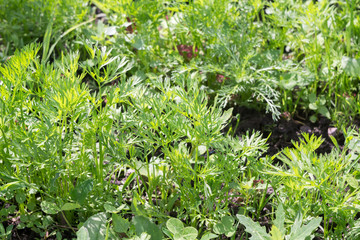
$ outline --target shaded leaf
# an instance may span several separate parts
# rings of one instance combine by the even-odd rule
[[[318,110],[318,112],[328,118],[332,117],[330,115],[330,114],[329,110],[324,106],[320,106]]]
[[[0,232],[1,234],[5,234],[5,229],[2,223],[0,223]]]
[[[152,222],[147,218],[142,216],[135,216],[133,220],[135,227],[136,234],[139,236],[144,232],[148,233],[150,235],[152,240],[161,240],[163,235],[160,229]]]
[[[21,204],[25,202],[26,198],[26,196],[24,192],[22,191],[18,191],[20,192],[17,192],[15,197],[17,202],[17,203]]]
[[[129,228],[130,224],[126,219],[124,219],[120,216],[116,214],[112,214],[112,218],[114,229],[115,231],[119,233],[123,233],[127,232],[128,228]]]
[[[315,103],[317,99],[316,94],[315,93],[311,93],[309,96],[309,102],[311,103]]]
[[[93,187],[93,181],[92,179],[88,179],[79,184],[71,191],[70,195],[73,200],[79,202],[77,203],[83,204],[88,194],[92,191]]]

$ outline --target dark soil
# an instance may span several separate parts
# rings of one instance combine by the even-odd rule
[[[18,229],[18,227],[21,221],[20,222],[20,217],[13,217],[9,216],[7,221],[2,223],[5,229],[9,226],[13,224],[13,228],[11,234],[11,240],[32,240],[39,239],[56,240],[56,235],[50,236],[50,231],[46,232],[44,237],[41,237],[38,233],[34,231],[30,228],[26,227],[23,229]],[[63,229],[62,233],[61,234],[63,239],[71,239],[75,237],[73,232],[69,230],[67,226],[57,226],[58,228]],[[0,205],[2,204],[0,201]]]
[[[47,231],[44,237],[42,237],[37,233],[31,230],[30,228],[18,229],[16,227],[20,222],[20,221],[16,223],[10,223],[14,225],[14,227],[12,231],[11,238],[9,239],[16,240],[31,240],[40,239],[55,240],[57,239],[55,235],[51,236],[47,236],[50,234]],[[62,239],[71,239],[76,238],[76,237],[73,232],[69,231],[71,230],[67,230],[61,233]]]
[[[246,131],[260,131],[263,135],[263,137],[269,137],[267,142],[269,147],[267,154],[271,156],[279,152],[284,148],[293,146],[292,141],[297,141],[302,137],[302,133],[314,134],[316,136],[321,136],[324,140],[323,144],[317,150],[318,154],[330,153],[334,145],[330,137],[330,135],[336,139],[340,147],[344,145],[344,138],[343,133],[333,126],[330,120],[325,117],[319,117],[317,122],[313,123],[306,119],[299,116],[292,117],[286,113],[282,114],[280,119],[275,122],[272,118],[271,114],[266,114],[251,109],[243,108],[239,108],[235,110],[233,115],[240,114],[240,121],[236,133],[239,136],[246,133]],[[236,123],[235,118],[232,122],[232,126],[235,127]]]

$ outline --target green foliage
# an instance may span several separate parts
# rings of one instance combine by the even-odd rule
[[[346,74],[352,77],[359,77],[360,75],[360,60],[358,59],[346,57],[343,57],[342,60],[341,64],[343,69]]]
[[[6,46],[11,46],[11,51],[7,54],[11,54],[13,50],[24,47],[26,45],[36,40],[42,39],[47,29],[49,30],[53,25],[52,31],[55,35],[46,37],[45,39],[49,40],[54,37],[58,37],[61,32],[83,21],[89,13],[88,0],[83,0],[71,1],[67,0],[63,1],[55,0],[56,1],[36,0],[25,1],[19,0],[3,0],[0,4],[0,31],[3,43]],[[44,48],[44,53],[46,52]]]
[[[321,96],[317,98],[317,96],[313,93],[311,93],[308,97],[308,104],[309,104],[308,108],[328,118],[331,118],[330,113],[326,106],[326,100],[325,96]],[[312,115],[311,117],[310,115],[310,121],[315,122],[316,122],[317,118],[316,115]]]
[[[179,220],[174,218],[170,218],[166,223],[166,225],[168,229],[172,234],[172,239],[177,240],[194,240],[197,238],[198,232],[195,228],[191,227],[184,227],[184,224]]]
[[[299,209],[307,216],[324,216],[324,235],[331,234],[327,231],[333,231],[337,234],[347,228],[345,222],[353,222],[352,215],[358,211],[351,206],[358,203],[357,197],[359,193],[358,180],[352,175],[358,171],[358,166],[357,161],[359,157],[358,150],[353,147],[359,140],[357,134],[352,131],[348,131],[346,136],[345,147],[341,150],[335,147],[331,153],[323,155],[318,155],[315,151],[321,144],[323,140],[314,136],[303,134],[304,139],[301,139],[299,143],[294,142],[294,149],[286,148],[278,157],[284,164],[284,166],[267,165],[275,171],[266,171],[266,173],[274,176],[272,181],[275,192],[279,191],[278,202],[284,196],[283,193],[290,194],[292,197],[286,200],[284,204],[291,207],[290,215],[295,216],[295,209]],[[332,229],[328,222],[330,218],[337,224],[337,229]],[[339,146],[333,137],[335,146]]]
[[[121,216],[117,216],[119,215],[113,213],[112,215],[112,219],[114,227],[114,230],[119,233],[126,233],[128,231],[130,224],[125,218],[124,220]]]
[[[7,226],[6,229],[4,227],[2,223],[0,223],[0,237],[3,239],[10,239],[12,230],[14,226],[12,225]]]
[[[105,239],[106,233],[106,217],[105,213],[98,213],[87,220],[79,230],[77,233],[77,240],[94,239],[98,239],[100,240]]]
[[[347,1],[267,1],[247,0],[241,1],[219,0],[186,1],[78,0],[74,1],[16,0],[2,0],[0,7],[0,238],[8,239],[18,230],[26,228],[44,238],[61,238],[72,234],[80,239],[162,239],[164,232],[170,239],[188,239],[239,238],[244,225],[252,239],[308,239],[315,236],[326,239],[357,238],[359,234],[359,136],[355,130],[342,130],[346,140],[343,147],[332,137],[334,148],[331,153],[317,154],[323,138],[304,134],[303,138],[273,156],[268,156],[266,141],[259,132],[238,133],[233,127],[227,128],[240,108],[245,107],[270,113],[275,121],[283,113],[289,114],[288,120],[300,113],[315,123],[322,116],[331,119],[338,129],[355,121],[360,112],[359,89],[359,53],[360,39],[359,0]],[[270,232],[251,219],[261,220],[275,215]],[[242,117],[236,115],[237,125]]]
[[[145,232],[151,236],[151,238],[149,239],[155,240],[162,239],[162,234],[160,229],[153,223],[148,219],[146,217],[140,216],[135,216],[133,220],[133,223],[135,227],[135,230],[138,236]]]
[[[228,237],[234,236],[236,229],[233,225],[234,225],[234,218],[230,216],[225,216],[223,217],[222,217],[221,221],[217,223],[214,227],[214,232],[217,234],[224,234]]]
[[[245,231],[251,234],[250,240],[280,240],[284,239],[293,240],[300,240],[311,239],[313,238],[312,233],[314,231],[318,228],[321,222],[321,218],[317,218],[313,219],[307,224],[303,226],[303,221],[302,214],[299,212],[297,215],[293,225],[291,227],[291,231],[287,234],[284,226],[285,214],[282,203],[280,204],[276,212],[276,219],[272,222],[275,222],[271,229],[270,234],[266,232],[265,228],[261,227],[259,223],[255,222],[250,218],[242,215],[236,215],[240,223],[246,227]]]
[[[82,83],[85,75],[77,75],[79,55],[75,54],[64,56],[53,64],[40,63],[36,55],[37,48],[34,44],[15,56],[1,68],[2,80],[1,91],[6,93],[2,110],[4,114],[1,123],[2,167],[1,180],[6,182],[1,191],[23,191],[15,195],[21,214],[40,205],[43,214],[52,215],[56,219],[62,219],[70,226],[79,221],[84,221],[103,208],[109,212],[116,212],[121,202],[134,190],[139,195],[145,194],[151,198],[155,196],[153,191],[160,191],[163,197],[158,204],[151,203],[146,209],[144,200],[133,195],[133,212],[144,216],[135,218],[134,226],[138,235],[145,231],[152,236],[157,234],[140,227],[146,216],[162,219],[167,211],[182,211],[191,209],[189,217],[195,226],[199,221],[204,222],[218,217],[210,210],[214,205],[221,211],[227,211],[226,193],[234,186],[239,188],[247,162],[255,161],[266,150],[265,141],[258,133],[252,135],[248,134],[241,140],[223,135],[222,131],[231,117],[232,108],[224,112],[215,104],[209,106],[205,92],[199,91],[199,80],[197,75],[180,75],[175,78],[156,79],[148,83],[139,76],[135,75],[127,79],[125,73],[131,67],[123,68],[126,61],[117,62],[116,57],[98,64],[106,68],[105,73],[98,72],[94,77],[99,76],[97,88],[91,89]],[[105,180],[110,170],[114,176],[130,168],[136,172],[130,175],[121,190],[122,194],[117,194],[112,183]],[[120,222],[116,219],[115,232],[121,231]],[[115,87],[107,84],[115,79],[120,83]],[[36,192],[41,194],[43,200],[39,203],[35,196]],[[208,157],[209,149],[216,149],[216,154]],[[204,203],[199,206],[200,196],[205,196]],[[87,73],[93,73],[97,68],[91,67]],[[16,102],[22,105],[21,109],[14,107]],[[109,199],[111,204],[102,204],[105,199]],[[87,236],[84,229],[80,231],[81,236]],[[85,211],[89,205],[93,211]],[[76,220],[75,214],[79,215],[81,220]],[[140,181],[146,181],[146,185],[141,185]],[[98,194],[105,190],[107,195]],[[104,95],[107,103],[103,106]],[[154,156],[158,150],[162,154]],[[231,183],[224,187],[223,182]],[[222,191],[221,198],[216,197]],[[18,65],[18,60],[24,63]]]

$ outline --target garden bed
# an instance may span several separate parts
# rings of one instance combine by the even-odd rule
[[[0,6],[0,239],[269,239],[358,239],[360,234],[359,114],[360,46],[359,1],[239,1],[222,0],[216,1],[133,1],[115,0],[32,1],[4,0]]]

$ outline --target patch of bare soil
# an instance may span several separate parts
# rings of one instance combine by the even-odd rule
[[[262,132],[264,138],[270,136],[267,142],[269,147],[267,154],[273,155],[279,152],[284,148],[293,146],[292,141],[298,141],[302,136],[303,132],[316,135],[317,136],[321,136],[324,140],[323,144],[317,149],[317,153],[330,153],[334,145],[330,137],[333,136],[337,141],[340,147],[344,145],[344,137],[341,131],[333,126],[330,120],[324,117],[319,117],[318,121],[314,123],[306,119],[299,116],[292,117],[286,113],[282,114],[280,120],[275,122],[272,118],[270,114],[265,114],[251,109],[243,108],[239,108],[234,110],[234,115],[240,114],[240,120],[236,134],[240,135],[253,130]],[[231,123],[234,127],[236,124],[236,119]]]

